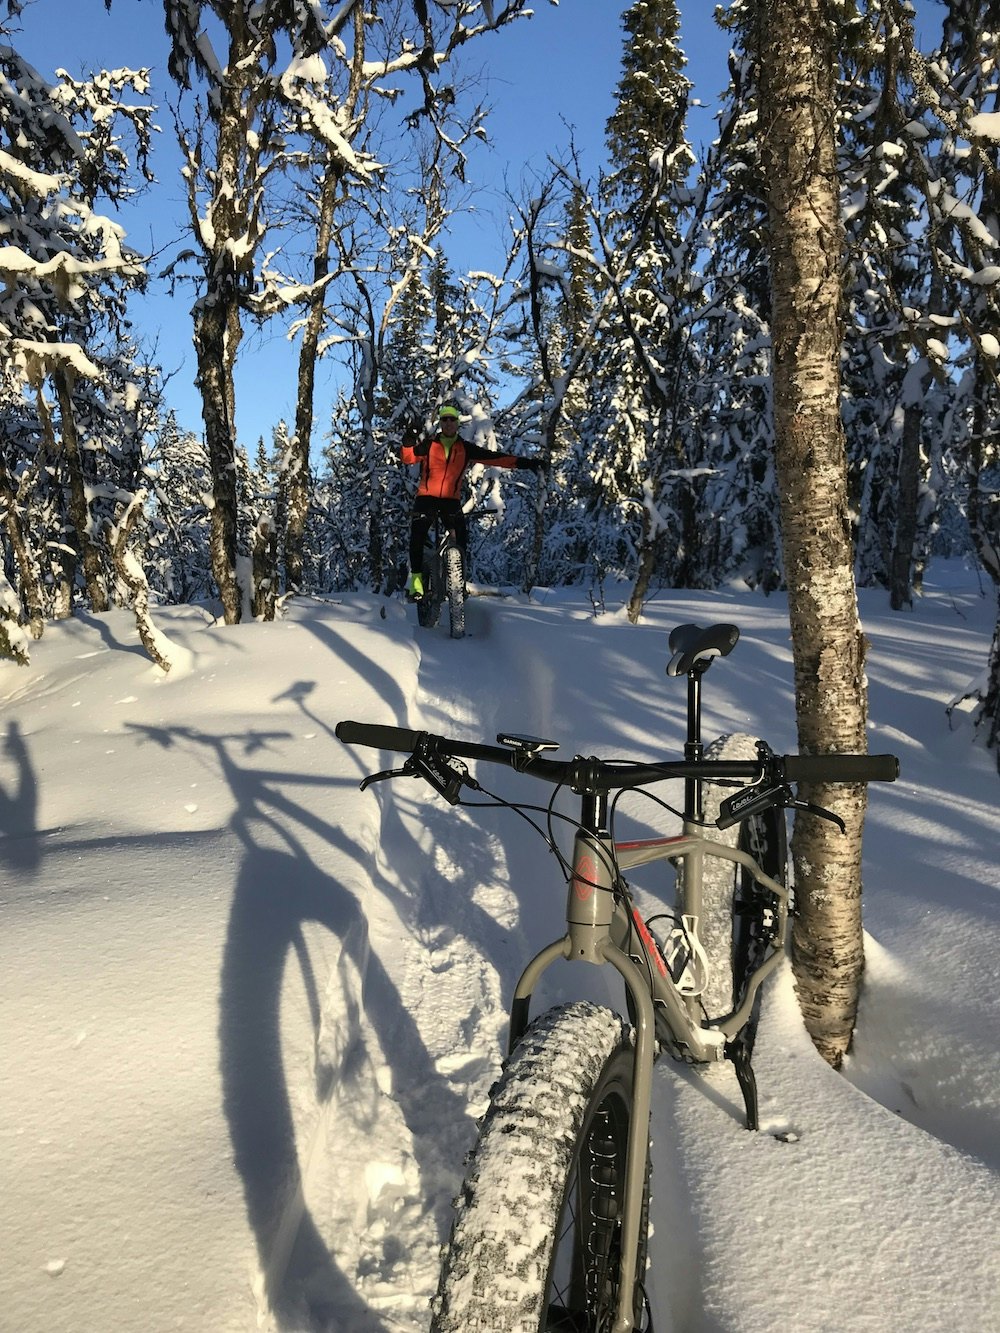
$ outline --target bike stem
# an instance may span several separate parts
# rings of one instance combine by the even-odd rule
[[[580,827],[588,832],[598,834],[606,832],[608,799],[606,791],[599,793],[585,793],[582,797]]]

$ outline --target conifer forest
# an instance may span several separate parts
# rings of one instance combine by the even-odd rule
[[[1000,594],[1000,21],[992,0],[942,0],[930,40],[906,0],[730,0],[716,11],[733,52],[709,143],[690,138],[680,0],[637,0],[621,7],[619,75],[599,173],[588,178],[572,146],[552,144],[549,173],[508,203],[507,256],[497,272],[460,271],[441,239],[473,180],[467,151],[491,126],[461,70],[476,48],[529,17],[525,0],[315,0],[163,0],[171,105],[154,105],[147,69],[40,72],[18,52],[22,0],[0,0],[0,653],[26,662],[47,624],[80,610],[133,609],[146,650],[170,670],[155,624],[157,604],[212,600],[226,623],[275,617],[286,597],[362,589],[391,596],[404,586],[414,477],[397,456],[403,432],[430,430],[441,402],[457,402],[468,440],[540,460],[539,474],[475,469],[468,504],[492,512],[471,526],[470,580],[491,586],[584,585],[600,612],[608,588],[625,586],[630,620],[654,592],[740,583],[764,595],[789,590],[801,732],[808,742],[808,643],[827,635],[851,646],[854,587],[880,587],[904,615],[931,559],[958,556],[977,569],[985,597]],[[203,429],[179,426],[143,315],[144,290],[165,261],[138,248],[110,214],[148,183],[154,134],[176,135],[190,229],[167,274],[190,315]],[[267,422],[258,439],[239,439],[234,425],[241,340],[265,325],[292,331],[297,362],[294,419]],[[1000,636],[970,699],[984,744],[1000,740]],[[336,369],[334,411],[316,415],[316,377]],[[138,0],[77,0],[122,17]],[[808,614],[816,602],[847,615],[840,623]]]

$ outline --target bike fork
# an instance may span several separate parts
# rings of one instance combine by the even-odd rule
[[[645,1276],[637,1271],[648,1158],[653,1069],[656,1055],[655,1011],[647,979],[629,956],[613,942],[610,932],[614,911],[611,871],[604,840],[599,835],[577,833],[574,851],[574,874],[569,885],[567,935],[546,947],[529,963],[516,986],[511,1007],[510,1050],[526,1029],[531,996],[543,972],[559,958],[611,965],[622,978],[629,996],[634,1032],[631,1091],[632,1103],[626,1150],[624,1194],[621,1218],[621,1248],[617,1309],[611,1333],[631,1333],[635,1329],[634,1294],[637,1282]]]
[[[637,1283],[643,1281],[644,1275],[637,1272],[649,1149],[652,1077],[655,1057],[655,1023],[653,1003],[645,979],[633,962],[615,946],[609,943],[605,952],[606,959],[622,976],[634,1003],[635,1033],[632,1084],[632,1102],[626,1157],[625,1193],[621,1229],[621,1257],[618,1292],[618,1306],[612,1333],[630,1333],[634,1328],[634,1294]]]

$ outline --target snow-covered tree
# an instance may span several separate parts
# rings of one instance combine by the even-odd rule
[[[679,16],[675,0],[637,0],[623,15],[625,38],[616,109],[608,123],[606,136],[613,166],[601,186],[608,211],[603,231],[616,252],[627,251],[630,265],[614,285],[615,332],[602,340],[609,358],[602,371],[618,382],[621,417],[610,438],[627,442],[636,484],[631,500],[639,501],[642,525],[638,567],[628,615],[636,621],[655,574],[685,584],[698,540],[688,438],[681,418],[689,400],[685,380],[692,315],[695,256],[683,245],[692,197],[687,184],[695,159],[686,137],[686,111],[691,84],[683,72],[687,61],[678,44]]]
[[[524,559],[519,581],[526,589],[540,580],[544,551],[557,562],[565,558],[563,522],[567,511],[574,507],[579,488],[592,489],[590,462],[580,475],[567,466],[566,452],[574,433],[573,418],[580,412],[587,391],[585,383],[593,373],[596,338],[608,300],[597,293],[595,282],[599,267],[590,230],[597,205],[580,178],[579,165],[571,156],[571,165],[558,167],[553,176],[531,192],[533,197],[517,205],[518,220],[507,263],[512,269],[522,254],[522,275],[513,283],[505,333],[519,352],[504,368],[523,382],[516,399],[499,415],[498,428],[508,444],[539,457],[551,475],[533,486],[533,515]]]
[[[1000,177],[997,146],[1000,141],[1000,41],[994,5],[985,0],[947,0],[940,49],[928,60],[917,51],[911,11],[898,0],[884,0],[898,36],[900,61],[911,84],[916,110],[910,142],[909,166],[924,195],[928,220],[929,252],[943,290],[942,304],[945,314],[928,345],[937,362],[948,366],[956,391],[950,417],[966,485],[965,505],[971,537],[978,559],[992,581],[998,600],[998,615],[985,676],[969,688],[975,719],[986,744],[996,748],[1000,765],[1000,455],[997,442],[1000,423]]]
[[[446,74],[451,56],[473,38],[503,26],[521,14],[525,0],[494,4],[428,5],[422,0],[390,0],[376,16],[357,5],[328,0],[306,5],[283,0],[163,0],[171,46],[170,70],[183,88],[205,90],[180,134],[185,156],[192,226],[201,254],[200,295],[194,310],[198,378],[213,476],[213,566],[228,621],[239,620],[241,600],[236,573],[239,498],[232,467],[235,446],[233,369],[248,309],[264,316],[297,304],[305,310],[296,425],[292,442],[296,464],[289,469],[292,578],[304,519],[313,373],[331,274],[327,266],[332,245],[344,270],[364,265],[338,215],[343,194],[372,196],[371,216],[376,216],[385,165],[373,155],[373,119],[402,96],[404,85],[416,81],[421,99],[409,114],[409,124],[425,126],[453,151],[456,139],[443,132],[456,96]],[[310,273],[289,283],[273,263],[265,270],[261,262],[263,241],[277,222],[274,193],[281,175],[304,166],[312,183],[314,233]]]
[[[141,258],[126,246],[121,228],[96,210],[101,198],[117,203],[133,192],[149,146],[151,108],[141,100],[148,87],[147,71],[116,70],[78,81],[63,73],[50,82],[22,59],[8,40],[21,4],[5,0],[8,21],[0,21],[0,342],[0,411],[5,425],[0,462],[0,492],[6,502],[5,527],[18,567],[20,589],[33,633],[38,635],[47,614],[68,615],[79,576],[90,604],[99,611],[109,604],[111,576],[100,497],[117,490],[123,478],[137,479],[135,461],[125,459],[141,437],[139,383],[147,373],[124,329],[127,293],[144,282]]]
[[[211,477],[206,447],[199,437],[180,428],[173,411],[166,414],[154,435],[150,462],[151,490],[149,501],[152,528],[149,540],[148,563],[153,586],[167,601],[181,604],[209,599],[213,589],[210,548]]]
[[[701,442],[700,462],[706,474],[702,496],[703,538],[700,579],[709,584],[735,576],[768,592],[782,584],[779,511],[775,477],[771,391],[770,294],[766,247],[767,211],[758,137],[758,67],[743,30],[748,22],[745,5],[735,4],[719,19],[733,35],[734,47],[729,59],[729,83],[721,99],[718,135],[703,153],[695,187],[704,200],[693,207],[706,217],[698,236],[702,277],[702,296],[692,350],[691,398],[692,432]]]

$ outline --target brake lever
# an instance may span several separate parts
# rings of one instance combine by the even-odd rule
[[[401,768],[385,770],[366,776],[359,786],[362,791],[374,783],[399,777],[421,777],[452,805],[459,804],[461,789],[465,784],[478,790],[478,784],[471,778],[466,767],[454,760],[440,756],[427,746],[409,757]]]
[[[757,813],[774,806],[785,807],[794,804],[793,792],[786,782],[759,784],[744,789],[721,802],[719,816],[715,822],[720,831],[726,829]]]
[[[768,808],[775,807],[798,810],[826,819],[835,824],[842,833],[846,833],[846,823],[833,812],[812,803],[795,798],[789,785],[783,782],[769,785],[760,784],[744,789],[721,803],[719,816],[715,822],[721,831]]]
[[[360,784],[360,790],[364,791],[374,783],[402,776],[420,776],[412,755],[406,762],[402,768],[385,770],[366,776]]]
[[[827,809],[806,801],[801,801],[796,799],[787,803],[787,808],[803,811],[825,819],[835,824],[842,834],[846,834],[846,824],[838,815]]]

